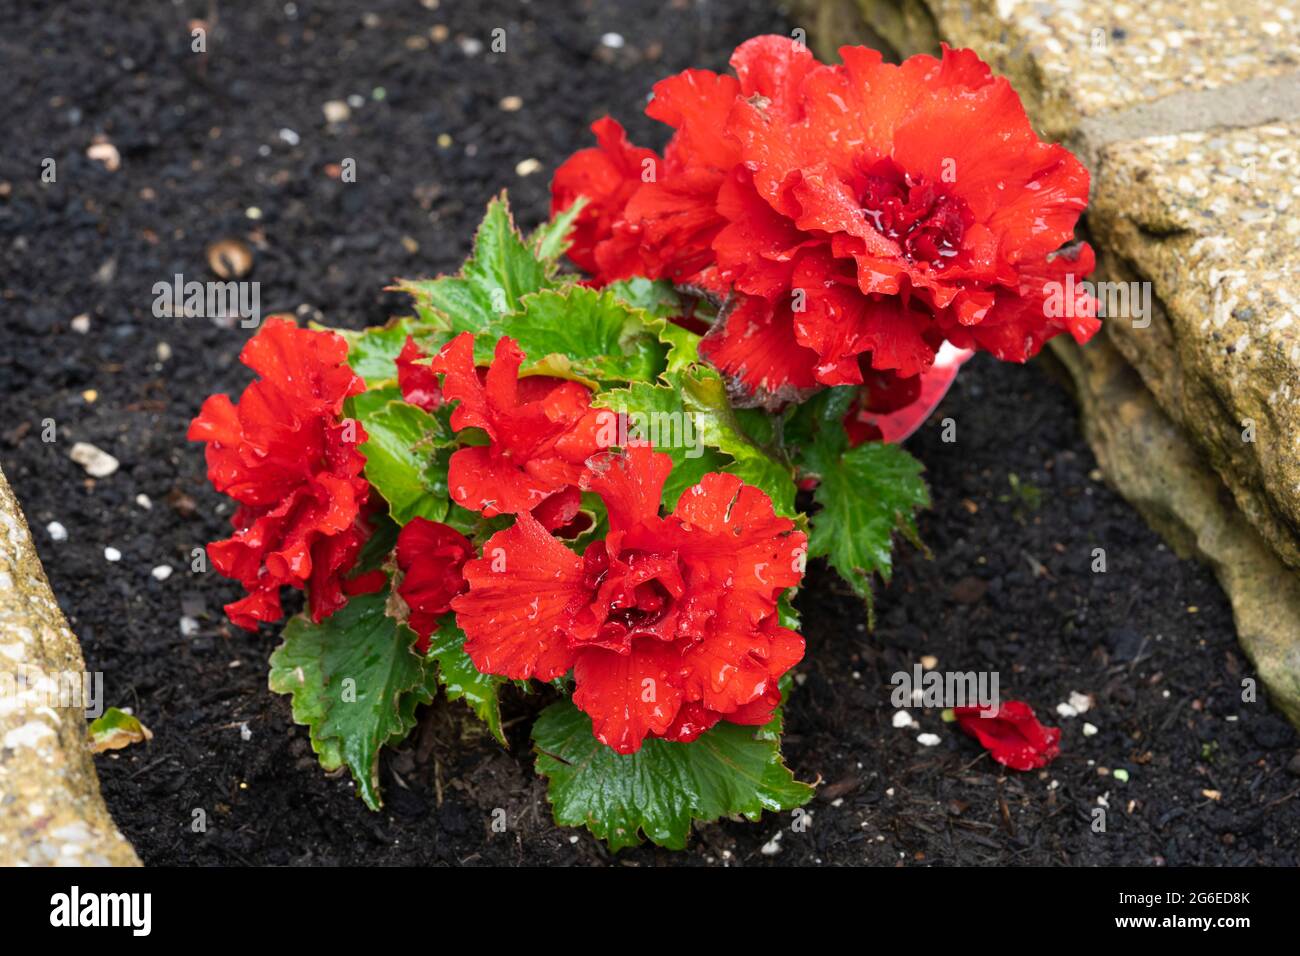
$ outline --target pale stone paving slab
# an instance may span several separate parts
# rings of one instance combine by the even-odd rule
[[[844,24],[844,6],[856,6],[864,22],[902,53],[933,50],[941,39],[955,46],[971,46],[999,72],[1009,77],[1025,100],[1029,114],[1044,135],[1066,140],[1085,118],[1116,112],[1173,95],[1222,89],[1255,78],[1279,76],[1300,69],[1300,12],[1293,3],[1264,0],[1148,0],[1116,3],[1087,0],[814,0],[810,5],[822,22]],[[811,37],[825,56],[834,45],[852,38],[841,35]]]
[[[1149,328],[1120,317],[1105,323],[1107,334],[1139,372],[1166,412],[1192,434],[1234,495],[1241,509],[1288,564],[1300,569],[1300,214],[1300,123],[1240,130],[1187,133],[1112,145],[1102,151],[1089,223],[1108,272],[1151,282],[1160,305]]]
[[[41,865],[139,865],[134,851],[117,830],[103,802],[87,742],[87,722],[82,707],[58,705],[68,696],[59,692],[63,675],[81,675],[86,671],[80,648],[50,589],[26,523],[4,475],[0,471],[0,866]]]

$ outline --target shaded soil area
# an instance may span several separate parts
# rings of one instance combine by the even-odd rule
[[[207,393],[240,390],[248,376],[235,359],[246,333],[199,318],[155,318],[153,285],[176,274],[207,281],[206,244],[230,236],[252,244],[263,312],[286,311],[356,329],[404,310],[401,297],[381,291],[391,279],[455,269],[487,198],[506,186],[523,225],[546,216],[549,173],[572,149],[587,144],[586,124],[610,111],[643,143],[661,145],[663,132],[638,113],[654,80],[690,65],[720,69],[736,42],[790,26],[769,2],[336,2],[136,5],[116,16],[100,3],[21,4],[0,0],[0,61],[7,101],[0,169],[0,396],[0,462],[24,505],[54,587],[114,705],[131,707],[155,733],[152,743],[97,759],[110,809],[147,864],[1104,864],[1294,864],[1300,839],[1300,770],[1295,733],[1265,702],[1242,702],[1242,679],[1254,675],[1236,646],[1228,604],[1206,569],[1175,557],[1100,480],[1068,397],[1044,371],[975,360],[911,448],[928,467],[935,505],[920,524],[931,557],[902,547],[894,581],[879,590],[874,634],[861,604],[820,567],[799,599],[809,648],[788,713],[785,753],[799,778],[822,781],[806,829],[784,816],[701,827],[682,854],[645,847],[612,857],[584,832],[555,828],[529,751],[529,722],[545,698],[507,697],[509,751],[487,739],[459,705],[436,702],[407,746],[383,759],[384,812],[366,811],[346,777],[326,777],[284,700],[266,690],[266,662],[275,639],[230,628],[219,610],[239,589],[213,574],[190,574],[190,550],[226,534],[229,506],[206,485],[200,451],[182,436]],[[1024,699],[1063,730],[1062,756],[1040,773],[1005,772],[931,710],[912,709],[918,727],[894,727],[890,677],[929,655],[945,670],[998,670],[1003,698]],[[96,482],[67,456],[74,441],[90,441],[121,459],[118,473]],[[116,172],[85,156],[99,134],[121,155]],[[1054,712],[1074,692],[1092,697],[1088,712],[1068,719]],[[349,119],[328,126],[321,105],[352,96]],[[207,20],[207,54],[191,52],[190,17]],[[327,167],[355,158],[357,182],[340,183]],[[507,811],[506,833],[490,828],[497,807]],[[56,161],[56,181],[41,182],[44,159]],[[942,418],[955,422],[956,442],[944,442]],[[46,419],[55,421],[57,442],[41,441]],[[199,808],[209,820],[206,833],[190,827]],[[1106,572],[1093,572],[1096,548],[1105,549]],[[197,634],[182,634],[183,615],[198,620]]]

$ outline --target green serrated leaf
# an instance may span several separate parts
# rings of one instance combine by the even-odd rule
[[[365,393],[353,407],[367,433],[367,441],[358,448],[366,458],[365,474],[367,479],[389,504],[392,520],[403,526],[414,517],[422,517],[432,521],[441,521],[446,516],[450,502],[446,477],[453,436],[446,424],[436,416],[402,401],[389,400],[375,406],[377,400],[366,397],[375,393]]]
[[[382,806],[378,785],[378,754],[383,745],[401,741],[415,725],[415,707],[433,700],[422,659],[411,648],[415,637],[408,627],[385,615],[387,593],[353,596],[346,606],[317,625],[301,615],[291,619],[284,629],[282,643],[271,656],[270,689],[292,695],[293,721],[309,726],[313,748],[327,771],[348,765],[363,800],[373,810]]]
[[[671,283],[664,280],[651,280],[640,276],[611,283],[604,290],[633,308],[645,313],[644,322],[668,348],[666,371],[670,373],[679,372],[698,361],[699,334],[670,321],[684,313],[684,302]]]
[[[565,699],[550,706],[540,714],[532,729],[539,773],[548,778],[548,793],[558,825],[585,826],[614,851],[640,843],[641,835],[671,850],[684,848],[693,819],[708,822],[737,813],[756,821],[764,811],[790,810],[809,801],[813,788],[796,780],[782,760],[779,747],[780,713],[767,727],[759,728],[720,723],[690,744],[647,739],[636,754],[620,755],[594,738],[589,717]]]
[[[470,332],[496,338],[496,328],[504,316],[520,309],[523,296],[552,286],[546,266],[515,228],[506,197],[503,193],[491,201],[475,236],[472,256],[465,263],[460,274],[428,280],[400,280],[395,288],[412,295],[421,316],[440,317],[447,330],[453,333]]]
[[[859,596],[870,601],[870,580],[875,573],[887,582],[892,575],[893,535],[899,532],[920,547],[914,512],[931,504],[928,489],[921,476],[923,465],[897,445],[871,442],[849,449],[842,425],[823,426],[813,444],[805,447],[803,464],[808,473],[819,480],[814,496],[821,509],[812,515],[808,556],[826,556],[831,565]]]
[[[499,742],[506,744],[501,722],[498,692],[505,679],[501,677],[480,673],[463,649],[465,634],[456,624],[454,614],[449,613],[440,619],[438,629],[431,637],[428,657],[437,662],[438,678],[450,701],[464,700]]]
[[[594,388],[603,382],[621,382],[653,379],[664,366],[664,347],[647,328],[639,315],[610,293],[575,285],[562,291],[546,290],[525,297],[520,311],[503,318],[499,332],[515,339],[528,357],[527,369],[532,372],[576,380]]]
[[[570,246],[569,233],[582,210],[588,203],[586,197],[580,196],[568,208],[537,228],[530,238],[529,244],[538,258],[548,264],[556,264]]]

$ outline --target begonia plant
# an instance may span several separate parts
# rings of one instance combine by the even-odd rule
[[[1087,172],[1068,151],[1037,139],[1012,88],[969,50],[889,64],[869,48],[844,47],[840,66],[821,64],[797,41],[761,36],[735,51],[732,75],[691,69],[657,83],[646,113],[675,129],[663,155],[632,145],[612,118],[595,122],[596,146],[577,151],[554,175],[552,219],[526,239],[515,227],[504,195],[491,202],[458,275],[398,281],[414,313],[362,332],[298,327],[288,318],[268,318],[240,355],[257,377],[235,403],[222,394],[206,400],[189,433],[205,444],[210,482],[237,502],[231,537],[208,546],[213,566],[247,592],[225,608],[232,623],[251,630],[283,621],[283,588],[305,592],[304,611],[288,620],[271,658],[270,687],[287,695],[325,769],[348,767],[366,804],[380,807],[379,751],[404,740],[437,692],[465,702],[500,744],[508,744],[499,706],[503,694],[547,695],[530,734],[558,823],[585,826],[615,849],[648,840],[682,848],[693,822],[795,809],[813,794],[781,761],[782,705],[806,648],[794,607],[807,558],[824,558],[869,605],[873,577],[889,581],[896,535],[917,541],[915,513],[930,503],[920,464],[890,439],[917,427],[957,368],[935,358],[949,348],[1024,362],[1061,331],[1084,342],[1098,327],[1091,301],[1049,318],[1047,285],[1091,271],[1091,249],[1070,243],[1087,195]],[[1055,740],[1040,739],[1005,763],[1035,767],[1054,753]]]

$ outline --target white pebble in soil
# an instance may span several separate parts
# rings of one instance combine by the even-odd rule
[[[763,845],[760,851],[762,855],[769,856],[774,856],[780,853],[782,849],[780,843],[783,834],[782,831],[778,831],[773,838]]]
[[[1090,722],[1085,722],[1082,728],[1082,732],[1085,737],[1090,737],[1096,735],[1098,732],[1098,728]]]
[[[242,722],[239,726],[241,740],[246,742],[252,739],[252,733],[248,726],[247,722]]]
[[[200,627],[199,622],[195,618],[188,616],[183,616],[180,620],[180,631],[182,636],[189,637],[198,634]]]
[[[82,442],[76,442],[69,453],[70,459],[83,467],[87,474],[95,478],[104,478],[110,476],[116,472],[120,466],[118,461],[115,457],[90,443]]]
[[[52,541],[59,542],[66,541],[68,537],[68,533],[65,527],[59,521],[51,521],[46,525],[46,530]]]
[[[1092,698],[1088,695],[1076,691],[1072,691],[1069,696],[1068,701],[1069,705],[1074,709],[1077,714],[1082,714],[1089,710],[1092,705]]]
[[[942,738],[935,734],[931,733],[923,733],[917,736],[917,741],[924,746],[931,747],[939,745]]]
[[[152,506],[152,502],[148,495],[141,493],[136,495],[135,499],[135,504],[139,507],[145,510],[151,510]]]
[[[104,556],[107,561],[112,562],[117,562],[121,560],[122,556],[121,551],[111,546],[109,546],[104,549]]]
[[[155,566],[150,572],[152,577],[159,582],[166,581],[173,574],[173,568],[169,565],[163,565]]]
[[[908,711],[904,710],[897,710],[893,716],[892,721],[892,726],[897,729],[908,728],[914,725],[913,719]]]

